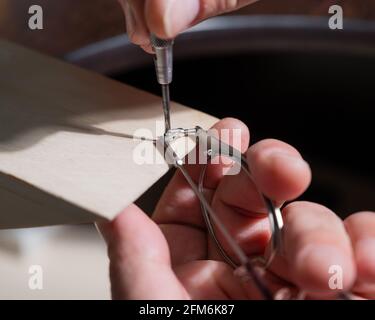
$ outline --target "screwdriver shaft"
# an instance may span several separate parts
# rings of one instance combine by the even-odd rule
[[[170,109],[170,93],[169,86],[168,84],[164,84],[160,87],[162,87],[162,93],[163,107],[165,123],[165,132],[167,133],[171,128]]]
[[[172,81],[173,75],[173,40],[166,40],[160,39],[153,34],[151,34],[151,43],[155,53],[155,61],[156,73],[158,82],[161,86],[162,90],[162,99],[163,109],[165,121],[165,133],[171,130],[170,107],[170,91],[169,85]]]

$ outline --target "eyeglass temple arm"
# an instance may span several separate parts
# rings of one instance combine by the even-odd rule
[[[211,158],[222,155],[229,157],[235,162],[240,165],[242,169],[254,184],[267,210],[272,234],[270,255],[268,259],[266,267],[271,263],[277,251],[281,252],[283,243],[282,238],[283,218],[280,209],[275,205],[273,201],[264,195],[258,188],[256,183],[253,178],[248,165],[247,159],[239,150],[217,138],[198,126],[197,129],[197,136],[200,141],[207,141],[207,150],[211,150]]]
[[[210,217],[225,239],[237,257],[241,264],[249,274],[252,279],[259,290],[265,299],[269,300],[273,300],[273,296],[271,292],[267,287],[261,278],[255,270],[252,264],[249,259],[243,251],[230,234],[224,225],[217,216],[208,202],[204,196],[199,190],[198,186],[193,180],[184,165],[184,161],[180,159],[171,147],[168,140],[164,138],[164,143],[165,157],[168,163],[174,165],[183,175],[195,194],[203,205],[210,215]],[[198,134],[198,127],[197,132]]]

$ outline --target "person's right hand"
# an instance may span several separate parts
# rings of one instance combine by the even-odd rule
[[[208,232],[202,214],[200,202],[181,172],[177,171],[164,193],[151,219],[134,204],[125,209],[114,221],[100,224],[100,229],[107,242],[110,261],[110,273],[113,299],[163,300],[168,299],[219,300],[234,299],[262,299],[252,280],[245,282],[234,274],[233,268],[225,262]],[[284,206],[282,210],[284,222],[283,247],[263,277],[274,296],[283,287],[294,293],[300,289],[308,293],[308,298],[336,298],[340,291],[352,291],[358,299],[375,299],[375,212],[362,212],[354,214],[343,221],[329,209],[316,203],[296,201]],[[248,256],[267,256],[271,235],[267,213],[253,182],[242,172],[237,175],[223,175],[226,167],[221,164],[209,164],[206,171],[205,192],[216,215],[225,225],[231,236]],[[218,131],[239,129],[242,134],[239,142],[231,135],[224,134],[219,137],[245,154],[253,177],[261,191],[279,205],[299,197],[309,186],[311,179],[310,167],[295,148],[279,140],[267,139],[254,144],[249,149],[250,133],[244,123],[228,117],[216,124],[214,129]],[[188,164],[186,168],[194,181],[198,183],[202,165]],[[227,253],[235,259],[235,255],[221,233],[215,229],[218,238]],[[338,277],[337,284],[332,272]],[[330,285],[337,285],[339,290]]]
[[[210,17],[236,10],[240,8],[258,1],[259,0],[119,0],[125,14],[127,31],[129,37],[132,42],[140,46],[147,52],[152,53],[152,49],[150,43],[150,32],[161,38],[166,39],[170,39],[175,37],[180,33],[192,26]]]

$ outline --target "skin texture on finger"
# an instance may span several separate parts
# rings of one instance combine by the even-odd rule
[[[206,232],[195,228],[192,228],[188,226],[172,224],[167,224],[163,225],[159,225],[166,239],[170,239],[169,243],[169,247],[171,254],[171,261],[173,267],[190,262],[191,261],[202,260],[207,258],[207,249],[206,245],[207,240],[207,236]]]
[[[230,266],[223,262],[210,260],[203,261],[193,261],[175,268],[175,271],[179,279],[186,289],[190,297],[194,300],[261,300],[263,297],[250,278],[246,274],[239,276]],[[296,291],[294,287],[288,287],[288,284],[269,273],[258,267],[255,267],[257,273],[263,280],[265,284],[275,295],[282,288],[286,289],[295,294]]]
[[[309,166],[302,158],[299,152],[291,146],[283,142],[276,140],[264,140],[250,147],[247,153],[248,164],[253,177],[253,180],[243,172],[237,175],[223,177],[219,185],[215,194],[223,203],[236,209],[241,213],[245,215],[259,217],[267,213],[262,199],[259,194],[258,189],[273,200],[277,200],[280,206],[284,201],[294,199],[301,195],[309,187],[311,180],[311,171]]]
[[[357,270],[357,280],[353,290],[355,292],[366,298],[375,299],[375,212],[362,212],[349,216],[344,223],[350,237],[354,251]]]
[[[196,0],[181,1],[167,0],[146,0],[145,12],[147,24],[150,31],[159,37],[165,39],[169,39],[173,38],[182,31],[188,28],[198,15],[200,10],[200,3]]]
[[[230,176],[225,176],[220,183],[214,196],[215,200],[218,199],[226,205],[232,208],[240,214],[251,217],[257,217],[255,218],[263,217],[267,212],[262,199],[252,179],[242,170],[239,174]]]
[[[311,180],[311,170],[306,161],[304,161],[300,153],[293,147],[281,141],[271,139],[267,139],[260,142],[251,147],[247,154],[248,164],[254,180],[261,192],[273,200],[281,202],[294,199],[304,193],[310,184]]]
[[[242,249],[246,255],[250,256],[263,254],[270,237],[269,224],[268,219],[263,217],[259,218],[251,218],[238,212],[237,210],[221,202],[218,198],[214,198],[213,207],[217,215],[228,231],[231,236]],[[238,263],[238,260],[231,248],[220,233],[214,225],[214,227],[216,236],[225,251],[232,259]],[[218,258],[222,259],[217,253],[216,247],[213,242],[209,247],[208,254],[209,258]]]
[[[207,19],[208,18],[219,15],[237,10],[241,8],[259,1],[260,0],[200,0],[200,10],[198,16],[192,24],[195,24]]]
[[[284,210],[284,255],[287,259],[293,281],[298,287],[308,292],[315,297],[334,297],[341,291],[331,285],[333,279],[332,268],[337,269],[339,266],[341,272],[336,275],[343,277],[339,281],[345,291],[350,290],[356,277],[356,268],[350,240],[342,221],[330,210],[320,205],[307,202],[296,202],[287,206]]]
[[[226,264],[222,262],[206,260],[204,261],[193,261],[175,268],[175,271],[179,279],[186,289],[190,297],[194,300],[213,300],[248,299],[250,298],[238,279],[234,275],[233,270]]]
[[[182,1],[178,0],[146,0],[146,8],[145,6],[146,19],[149,29],[158,36],[162,38],[173,38],[186,29],[210,17],[233,11],[257,1],[258,0],[186,0]]]
[[[175,275],[171,267],[168,245],[161,231],[153,221],[135,205],[131,205],[126,209],[112,222],[99,225],[105,236],[108,246],[108,253],[110,260],[110,274],[112,289],[112,295],[114,299],[148,299],[152,300],[167,299],[188,299],[189,297],[185,290]]]

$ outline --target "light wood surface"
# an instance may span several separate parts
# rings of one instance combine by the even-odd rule
[[[137,198],[169,170],[165,163],[138,165],[133,161],[133,151],[140,143],[153,144],[133,138],[136,130],[141,128],[149,129],[154,137],[162,135],[162,125],[157,131],[156,122],[163,123],[161,104],[160,98],[98,75],[4,41],[0,45],[0,117],[2,124],[0,128],[0,228],[7,228],[90,222],[101,218],[112,219],[123,209]],[[216,122],[215,118],[173,103],[172,121],[175,127],[193,127],[197,125],[207,128]]]

